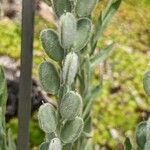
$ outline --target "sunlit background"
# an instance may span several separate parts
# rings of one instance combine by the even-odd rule
[[[116,43],[112,54],[106,62],[97,67],[95,71],[95,77],[92,82],[96,82],[99,77],[99,72],[104,72],[104,77],[103,88],[98,97],[93,108],[92,117],[93,115],[93,142],[100,147],[105,147],[109,150],[116,150],[124,140],[125,136],[133,137],[136,125],[139,121],[147,119],[150,113],[150,102],[143,89],[142,78],[145,71],[150,68],[150,4],[150,0],[123,0],[121,7],[104,34],[104,37],[99,42],[97,46],[100,49],[112,41]],[[11,0],[6,0],[4,8],[1,4],[0,19],[0,64],[12,69],[16,70],[16,76],[19,69],[20,60],[19,62],[20,52],[20,19],[21,21],[20,6],[21,2],[16,0],[12,0],[13,3],[9,4]],[[39,38],[40,31],[45,28],[54,27],[53,23],[49,23],[49,14],[44,15],[37,9],[35,21],[34,48],[33,73],[34,79],[38,81],[37,72],[38,64],[46,57],[42,49]],[[44,135],[40,129],[38,128],[36,110],[32,116],[30,127],[30,148],[36,150],[38,146],[43,140]],[[93,13],[93,22],[95,22],[101,10],[106,5],[106,0],[101,0],[97,6]],[[17,126],[17,120],[14,116],[7,124],[8,128],[11,127],[15,139],[16,138]]]

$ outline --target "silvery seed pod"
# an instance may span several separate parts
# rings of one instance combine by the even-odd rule
[[[44,61],[44,62],[41,63],[39,67],[39,76],[40,82],[42,86],[45,91],[51,94],[56,94],[58,92],[60,84],[60,80],[56,69],[53,64],[52,64],[49,62]]]
[[[62,74],[63,82],[68,85],[71,85],[72,84],[77,73],[78,67],[78,58],[77,54],[71,52],[71,53],[68,54],[65,59],[63,65]]]
[[[144,122],[142,122],[137,126],[136,131],[136,141],[138,145],[141,149],[145,149],[144,148],[146,141],[146,131],[147,127],[146,129],[147,123],[145,120]]]
[[[50,143],[49,148],[48,150],[62,150],[61,141],[59,140],[61,139],[55,138],[53,139],[52,139]]]
[[[97,2],[97,0],[77,0],[76,7],[76,12],[79,17],[83,17],[91,15],[91,13],[93,10]]]
[[[65,13],[67,14],[62,15],[60,19],[59,32],[59,36],[60,42],[62,46],[64,49],[69,51],[73,45],[75,38],[77,29],[75,28],[77,28],[76,19],[73,14],[69,13]]]
[[[58,17],[59,17],[65,13],[66,12],[71,12],[71,1],[69,0],[51,0],[54,11],[57,16]]]
[[[46,29],[42,31],[40,37],[42,45],[47,55],[52,59],[56,61],[62,61],[62,60],[64,56],[64,51],[62,47],[61,47],[59,43],[59,39],[57,34],[54,30],[48,29]]]
[[[40,107],[38,112],[38,116],[39,124],[40,128],[46,133],[50,133],[55,132],[57,124],[56,117],[56,113],[54,108],[51,104],[47,103],[46,103],[41,106]]]
[[[82,108],[82,99],[80,95],[76,92],[72,91],[69,91],[63,98],[61,101],[60,108],[60,112],[63,119],[72,120],[81,112]]]
[[[88,40],[89,40],[92,29],[92,24],[90,19],[86,18],[81,18],[83,19],[79,19],[77,23],[77,31],[74,43],[73,49],[75,52],[79,51],[85,47],[88,42]]]
[[[81,117],[77,117],[73,120],[69,121],[66,122],[61,131],[60,138],[61,136],[61,141],[62,139],[63,143],[67,144],[65,143],[71,143],[77,140],[81,133],[82,133],[84,124],[83,119],[79,118]]]

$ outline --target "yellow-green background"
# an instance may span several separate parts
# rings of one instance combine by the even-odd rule
[[[111,23],[104,34],[104,38],[96,45],[100,48],[104,47],[108,42],[113,41],[117,43],[111,56],[104,65],[104,84],[103,89],[99,95],[95,104],[93,107],[92,115],[93,121],[93,139],[94,143],[102,145],[106,145],[111,149],[115,149],[116,144],[119,142],[123,142],[125,136],[127,135],[131,137],[134,136],[134,131],[136,124],[144,118],[144,111],[150,111],[150,105],[149,99],[145,94],[143,88],[142,81],[142,77],[145,71],[150,68],[150,62],[149,64],[150,54],[150,0],[124,0],[118,12],[113,19]],[[5,20],[0,21],[0,55],[7,55],[14,59],[18,61],[20,53],[20,25],[10,20],[5,19]],[[35,22],[35,29],[34,52],[33,74],[36,78],[36,73],[38,64],[40,63],[44,56],[44,53],[41,48],[39,38],[39,34],[41,30],[47,27],[52,27],[49,23],[38,17],[36,17]],[[38,148],[36,148],[43,140],[43,134],[38,127],[36,116],[36,112],[32,118],[30,126],[30,144],[33,150]],[[12,130],[14,134],[14,138],[16,137],[17,123],[17,119],[12,119],[8,125]],[[103,2],[98,5],[93,14],[93,22],[95,22],[100,11],[104,3]],[[95,70],[95,79],[98,75],[98,70]],[[116,137],[111,136],[112,131],[116,133]]]

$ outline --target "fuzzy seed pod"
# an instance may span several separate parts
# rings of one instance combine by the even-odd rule
[[[56,113],[54,108],[51,104],[47,103],[43,104],[40,108],[38,112],[38,116],[39,124],[40,128],[46,133],[50,133],[55,132],[57,124],[56,119]]]
[[[62,150],[61,141],[59,140],[61,139],[55,138],[53,139],[52,139],[50,143],[49,148],[48,150]]]
[[[82,99],[80,95],[77,92],[71,91],[67,93],[63,98],[61,102],[60,108],[60,112],[63,119],[72,120],[81,112],[82,108]]]
[[[97,0],[77,0],[76,8],[76,12],[79,17],[81,17],[90,16],[92,11],[93,11],[94,8],[97,2]]]
[[[75,17],[71,13],[67,13],[63,15],[62,15],[60,19],[60,24],[59,28],[60,26],[59,31],[60,29],[59,33],[61,34],[59,34],[60,42],[62,46],[64,49],[69,51],[70,49],[73,45],[75,38],[77,25]]]
[[[40,145],[39,150],[48,150],[49,146],[49,142],[44,142]]]
[[[144,75],[143,79],[143,83],[144,89],[147,95],[150,96],[150,71],[147,71]]]
[[[53,64],[52,64],[48,62],[45,61],[41,63],[39,67],[39,76],[40,82],[42,86],[45,91],[51,94],[56,94],[58,91],[60,84],[60,80],[56,69]]]
[[[91,32],[92,28],[92,24],[90,19],[86,18],[81,18],[83,19],[79,19],[77,23],[77,32],[74,44],[73,50],[75,51],[79,51],[85,47],[89,39]]]
[[[52,4],[54,10],[56,15],[58,16],[56,17],[59,17],[65,13],[66,12],[71,12],[71,1],[69,0],[51,0]]]
[[[145,120],[144,122],[142,122],[137,126],[136,131],[136,141],[138,145],[141,149],[145,149],[144,148],[146,141],[146,131],[147,127],[146,129],[147,123]]]
[[[74,120],[68,121],[66,123],[63,127],[61,131],[61,136],[60,134],[61,139],[63,142],[64,143],[71,143],[77,140],[81,133],[82,133],[84,124],[83,119],[79,118],[81,117],[76,117]]]
[[[64,56],[64,51],[62,47],[60,46],[59,39],[57,34],[54,30],[48,29],[46,29],[42,31],[40,37],[42,45],[47,55],[51,58],[56,61],[62,61],[62,60]]]
[[[73,53],[69,53],[66,57],[64,61],[62,73],[63,82],[68,85],[71,85],[72,84],[77,73],[78,67],[78,58],[77,54]]]

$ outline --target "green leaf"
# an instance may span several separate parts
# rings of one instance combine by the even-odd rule
[[[59,17],[65,13],[66,12],[71,12],[71,1],[69,0],[51,0],[52,5],[55,13],[57,16],[58,17]]]
[[[81,117],[77,117],[73,120],[69,121],[66,122],[61,131],[61,136],[60,134],[61,139],[63,142],[64,143],[71,143],[77,140],[81,133],[82,133],[84,124],[83,119],[79,118]]]
[[[7,91],[7,85],[4,72],[3,68],[0,66],[0,107],[2,107],[3,111],[5,111],[6,108],[4,107],[6,107],[7,97],[8,96]],[[2,112],[4,113],[6,112]]]
[[[62,60],[64,57],[64,51],[62,47],[61,47],[59,43],[59,39],[57,34],[54,30],[48,29],[46,29],[42,31],[40,37],[42,44],[43,47],[47,55],[52,59],[56,61],[62,61]]]
[[[39,124],[40,128],[46,133],[51,133],[56,131],[57,122],[56,119],[56,113],[54,108],[51,104],[47,103],[46,103],[41,106],[40,107],[38,112],[38,116]]]
[[[82,99],[80,95],[76,92],[72,91],[69,91],[63,98],[60,105],[60,112],[63,119],[72,120],[81,112],[82,108]]]
[[[147,95],[150,96],[150,70],[148,71],[146,71],[143,78],[143,83],[144,89]]]
[[[136,141],[138,145],[141,149],[145,149],[144,148],[146,141],[146,132],[147,128],[146,125],[147,127],[147,122],[145,121],[140,123],[139,123],[136,129]]]
[[[51,94],[57,94],[57,93],[59,89],[60,84],[60,80],[56,69],[53,64],[52,64],[48,62],[45,61],[41,63],[39,67],[39,76],[40,82],[42,86],[45,91]]]
[[[89,93],[86,98],[84,102],[85,104],[84,108],[83,115],[82,115],[84,119],[86,118],[90,111],[93,105],[94,101],[95,101],[97,96],[100,92],[102,88],[102,83],[100,83],[100,84],[96,86],[89,91]]]
[[[103,10],[98,19],[96,26],[95,35],[94,33],[92,44],[93,46],[91,47],[95,47],[96,44],[99,39],[101,38],[104,31],[108,24],[111,20],[114,15],[117,11],[121,3],[121,0],[109,0],[107,5],[105,9]]]
[[[8,131],[8,149],[6,150],[16,150],[16,146],[14,140],[12,138],[12,133],[10,129]]]
[[[91,15],[91,13],[96,5],[97,1],[98,0],[77,0],[76,7],[76,13],[78,17],[85,17]]]
[[[65,13],[65,14],[61,16],[60,20],[59,29],[59,38],[61,45],[65,50],[69,51],[73,45],[74,44],[77,28],[77,26],[76,19],[73,14],[69,13]]]
[[[92,24],[90,19],[86,18],[81,18],[83,19],[79,19],[77,23],[77,33],[76,35],[74,44],[73,49],[75,52],[79,51],[85,47],[89,40],[90,35],[92,30]]]
[[[125,139],[124,146],[124,150],[132,150],[132,146],[129,138],[128,137]]]
[[[90,61],[91,61],[91,67],[93,68],[97,65],[101,63],[107,59],[111,53],[112,49],[114,44],[111,44],[105,48],[101,50],[100,51],[99,53],[95,54],[96,55],[92,57]]]

